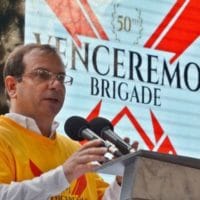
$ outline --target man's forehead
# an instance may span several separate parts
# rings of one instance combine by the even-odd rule
[[[59,55],[55,52],[46,51],[38,48],[34,48],[36,49],[32,49],[29,53],[28,51],[24,56],[23,61],[25,65],[29,65],[28,64],[32,65],[36,65],[40,63],[40,62],[42,63],[46,62],[45,63],[51,62],[52,65],[55,63],[56,63],[57,68],[59,63],[59,66],[62,66],[63,70],[65,68],[62,60]],[[50,60],[51,58],[51,61]]]
[[[44,50],[39,48],[35,48],[25,54],[23,60],[26,64],[26,62],[32,60],[30,59],[44,60],[42,61],[49,60],[46,58],[54,57],[52,58],[56,58],[56,60],[58,60],[62,63],[63,63],[61,58],[60,57],[56,52]]]
[[[30,51],[25,54],[25,55],[34,56],[40,56],[45,54],[46,55],[54,55],[58,57],[59,57],[57,53],[55,52],[57,51],[53,51],[52,49],[52,51],[44,49],[42,49],[38,47],[31,49]]]

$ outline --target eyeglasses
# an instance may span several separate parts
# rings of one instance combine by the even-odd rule
[[[60,82],[62,84],[72,85],[73,81],[73,77],[70,76],[65,74],[66,73],[55,73],[51,72],[46,69],[42,68],[39,68],[35,69],[31,72],[23,74],[19,77],[17,77],[19,81],[24,76],[31,76],[37,80],[39,82],[50,81],[50,80],[54,81],[56,80]]]

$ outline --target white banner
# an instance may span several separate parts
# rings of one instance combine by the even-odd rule
[[[200,8],[199,3],[195,0],[176,0],[159,0],[155,1],[149,0],[75,0],[26,0],[26,10],[25,43],[48,43],[57,47],[61,54],[67,69],[67,73],[74,77],[74,84],[68,88],[65,104],[57,119],[61,124],[60,131],[64,134],[63,125],[67,118],[74,115],[79,115],[90,120],[98,116],[103,116],[110,120],[115,128],[115,132],[122,137],[129,136],[133,140],[139,141],[139,148],[166,153],[199,157],[200,147],[200,120],[200,38],[199,18]]]

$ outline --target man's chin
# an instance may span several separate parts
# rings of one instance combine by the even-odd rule
[[[45,107],[40,108],[44,110],[43,111],[45,110],[45,115],[48,116],[56,117],[55,116],[57,115],[61,108],[60,106],[50,105],[52,106],[49,106],[45,109]]]

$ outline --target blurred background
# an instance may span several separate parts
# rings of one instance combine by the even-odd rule
[[[18,45],[23,43],[24,37],[24,16],[25,0],[0,0],[0,114],[5,114],[8,110],[8,106],[7,106],[5,97],[4,93],[4,89],[3,78],[2,73],[4,64],[7,57],[14,47]]]

